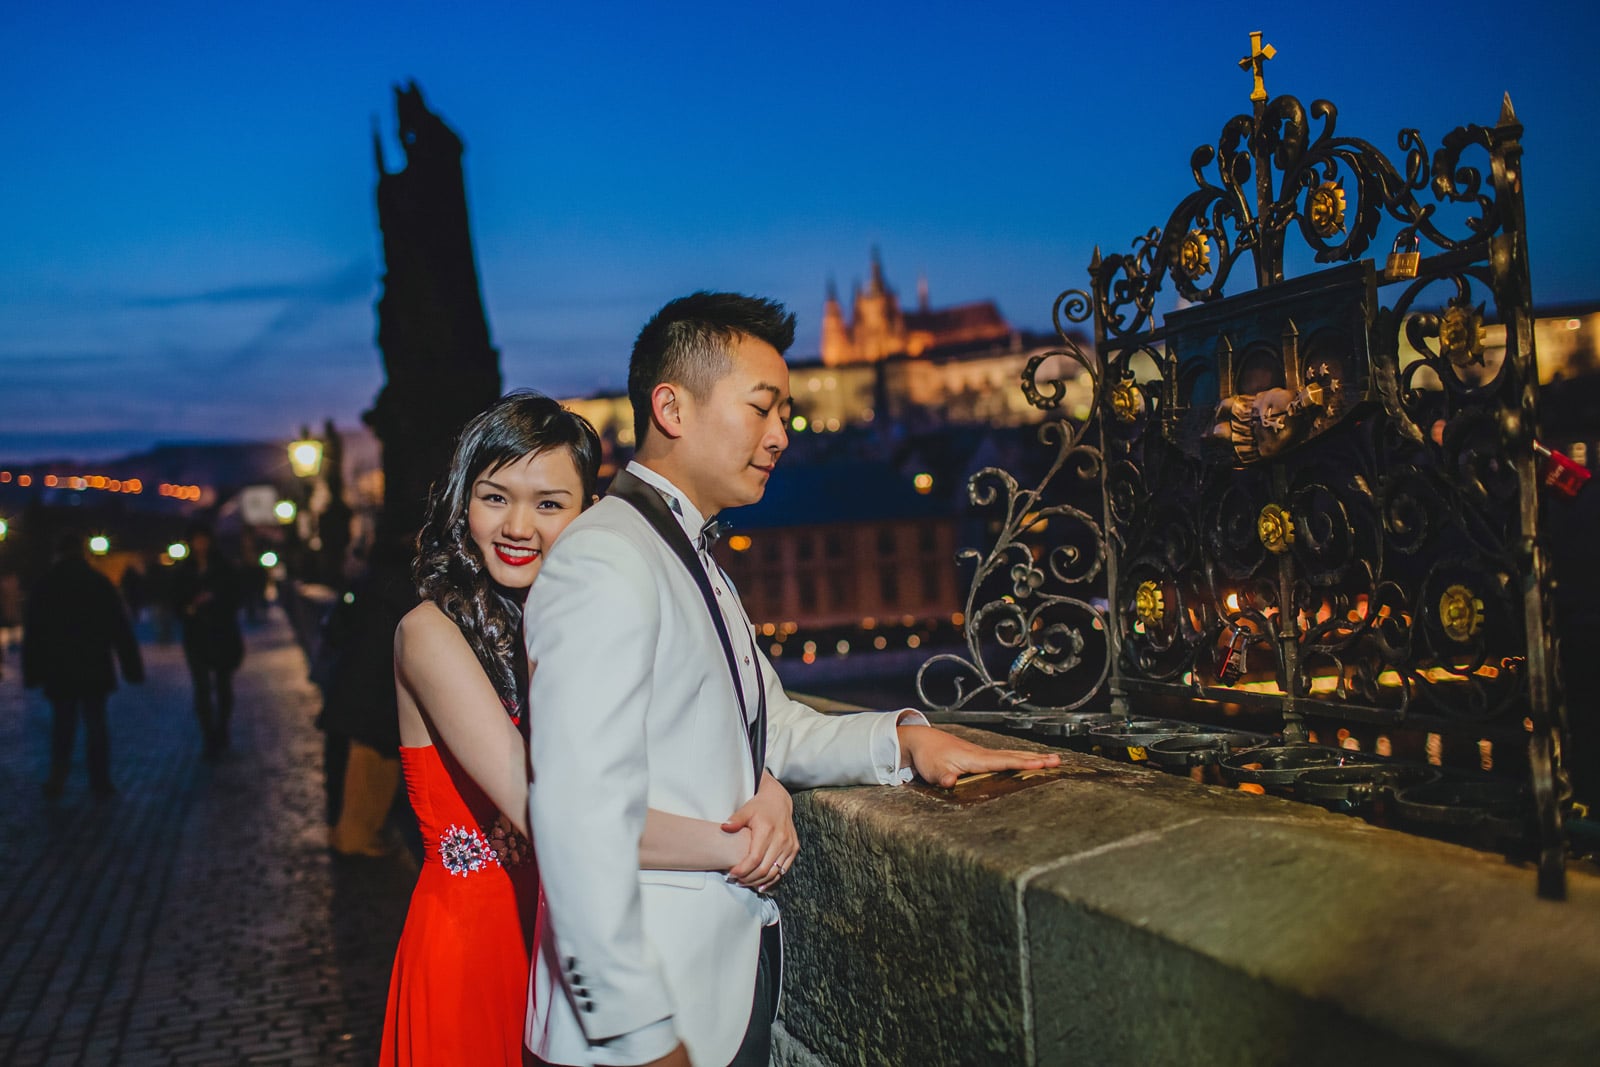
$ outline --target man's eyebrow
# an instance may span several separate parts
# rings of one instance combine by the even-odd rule
[[[789,398],[785,397],[782,389],[776,385],[765,383],[760,383],[752,387],[751,392],[767,392],[771,394],[774,403],[778,403],[783,402]]]

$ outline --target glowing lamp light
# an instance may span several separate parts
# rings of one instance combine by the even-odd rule
[[[185,558],[189,555],[189,548],[187,544],[183,542],[174,542],[167,547],[167,555],[174,560],[181,560]]]
[[[749,550],[752,544],[752,540],[749,536],[740,534],[730,536],[727,543],[730,549],[736,552],[743,552]]]
[[[275,552],[269,550],[261,553],[259,557],[259,563],[261,567],[270,569],[278,565],[279,557]]]
[[[95,535],[90,538],[88,542],[89,549],[94,555],[103,556],[109,552],[110,548],[110,542],[109,538],[103,535]]]
[[[931,492],[933,485],[933,479],[931,474],[924,472],[914,476],[913,480],[913,486],[918,493],[925,495]]]
[[[1240,603],[1237,593],[1229,593],[1225,599],[1225,606],[1229,611],[1236,612],[1240,610]]]
[[[309,437],[296,440],[289,444],[288,452],[291,469],[297,478],[311,478],[317,476],[321,468],[323,457],[323,445],[321,441]]]
[[[274,506],[274,514],[280,523],[286,525],[294,522],[297,514],[297,508],[293,501],[287,500],[279,500]]]

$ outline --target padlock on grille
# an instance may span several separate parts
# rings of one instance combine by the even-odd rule
[[[1247,648],[1246,639],[1249,633],[1245,627],[1235,624],[1230,627],[1231,633],[1229,643],[1216,672],[1218,681],[1223,684],[1231,686],[1240,680],[1246,669],[1246,654]]]
[[[1420,241],[1414,229],[1406,228],[1398,234],[1387,260],[1385,272],[1386,279],[1392,281],[1413,279],[1417,277],[1420,269]]]

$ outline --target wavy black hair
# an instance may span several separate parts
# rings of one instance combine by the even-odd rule
[[[586,508],[596,494],[602,443],[590,422],[547,396],[529,391],[510,393],[467,423],[459,436],[447,476],[432,488],[424,523],[418,535],[413,574],[419,596],[436,604],[460,628],[509,712],[519,716],[526,670],[518,670],[522,658],[517,653],[522,612],[520,601],[492,580],[469,531],[467,514],[475,481],[531,454],[564,448],[571,457],[582,482],[581,508]]]

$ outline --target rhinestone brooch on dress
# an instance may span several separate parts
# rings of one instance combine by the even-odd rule
[[[463,876],[487,868],[490,864],[500,866],[499,856],[486,839],[474,828],[451,825],[441,836],[439,846],[440,860],[450,874]]]

